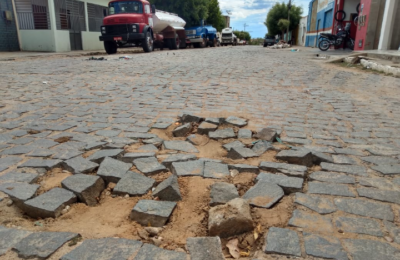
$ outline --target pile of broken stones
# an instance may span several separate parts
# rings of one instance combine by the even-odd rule
[[[185,137],[187,141],[175,140],[164,140],[151,133],[134,133],[129,137],[146,145],[145,152],[141,151],[127,153],[120,147],[110,147],[103,143],[93,144],[91,148],[101,148],[86,158],[79,156],[52,164],[46,168],[60,167],[74,174],[62,181],[61,188],[57,187],[37,196],[40,185],[36,184],[37,175],[22,173],[13,173],[12,177],[7,175],[1,176],[2,179],[12,178],[14,182],[0,182],[0,190],[8,195],[17,207],[33,218],[57,218],[74,203],[80,202],[92,206],[96,206],[101,193],[111,184],[113,196],[140,196],[151,193],[153,199],[139,200],[130,213],[130,219],[146,227],[146,234],[138,234],[142,237],[156,237],[160,229],[168,224],[170,216],[177,207],[177,202],[182,200],[178,178],[196,176],[221,180],[210,187],[210,208],[208,214],[208,237],[198,238],[188,238],[186,247],[193,260],[202,259],[224,259],[220,238],[231,238],[249,232],[261,232],[252,218],[251,211],[252,207],[270,209],[286,195],[301,191],[308,171],[308,167],[330,161],[324,153],[315,152],[299,147],[292,147],[280,150],[272,143],[279,138],[279,130],[265,128],[256,133],[242,127],[247,126],[247,120],[233,116],[226,118],[203,118],[188,114],[183,114],[172,133],[174,137]],[[277,151],[276,159],[283,162],[261,162],[258,167],[245,164],[227,164],[222,160],[197,158],[196,154],[199,135],[206,135],[213,140],[234,139],[250,139],[257,140],[246,144],[238,140],[222,145],[227,151],[227,160],[232,161],[258,157],[271,150]],[[299,242],[294,241],[295,253],[293,248],[282,248],[281,240],[290,239],[288,246],[297,238],[290,229],[270,228],[265,240],[265,253],[280,253],[300,256]],[[257,174],[254,185],[240,197],[236,186],[224,181],[228,178],[244,172]],[[151,177],[162,172],[172,172],[171,176],[159,183]],[[240,254],[236,246],[228,248],[232,257],[249,256],[246,252]],[[167,129],[173,123],[157,122],[152,128]],[[303,194],[297,193],[296,198],[299,204],[307,204],[308,198],[301,198]],[[167,157],[156,157],[156,153],[161,150],[172,151]],[[314,179],[328,178],[324,172],[314,172]],[[293,212],[292,222],[301,219],[301,211]],[[316,182],[310,189],[322,190],[327,187]],[[329,169],[334,165],[325,163],[326,170],[343,171],[343,169]],[[33,161],[21,167],[37,167]],[[151,240],[155,246],[159,245],[156,240]]]

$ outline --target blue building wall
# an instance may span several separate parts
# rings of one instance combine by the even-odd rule
[[[313,23],[311,18],[313,9],[313,3],[319,0],[311,0],[309,6],[309,11],[310,19],[308,19],[307,28],[307,33],[306,37],[305,46],[312,47],[310,46],[315,46],[316,38],[318,38],[318,34],[321,32],[327,32],[327,31],[331,32],[333,24],[334,16],[333,11],[334,13],[334,5],[335,1],[332,1],[318,11],[316,17],[315,24]],[[319,5],[316,5],[316,9],[317,7]]]
[[[0,0],[0,51],[19,51],[19,46],[17,30],[15,18],[12,4],[11,0]],[[4,13],[4,11],[11,11],[12,19],[12,21],[6,21]]]

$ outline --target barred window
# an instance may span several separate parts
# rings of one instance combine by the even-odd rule
[[[48,6],[48,0],[15,0],[16,11],[17,13],[19,24],[20,29],[25,30],[31,30],[50,29],[50,20]]]
[[[104,13],[103,15],[103,10],[106,10],[107,12],[107,7],[89,3],[87,3],[88,15],[89,31],[94,32],[100,32],[100,28],[103,23]]]
[[[54,4],[56,20],[56,24],[57,30],[71,30],[86,31],[85,10],[83,2],[74,0],[54,0]]]

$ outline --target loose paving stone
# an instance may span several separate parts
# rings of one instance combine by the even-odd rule
[[[331,199],[325,198],[319,196],[303,194],[304,193],[296,193],[295,199],[295,203],[306,207],[319,213],[320,214],[327,214],[332,213],[336,211],[336,208]]]
[[[89,173],[95,170],[95,169],[100,166],[98,164],[84,158],[80,156],[67,160],[62,163],[63,168],[74,174],[84,174]]]
[[[22,158],[10,156],[6,157],[4,157],[0,158],[0,172],[5,170],[12,166],[12,165],[16,164],[22,160]]]
[[[38,233],[33,233],[24,238],[16,244],[13,248],[18,254],[18,256],[25,259],[34,258],[36,257],[41,259],[45,259],[52,255],[53,253],[67,242],[71,240],[80,236],[80,235],[76,233],[64,232],[36,232]]]
[[[106,142],[90,142],[92,143],[88,143],[85,147],[84,149],[87,151],[97,149],[99,149],[103,147],[108,143]]]
[[[278,135],[276,130],[271,128],[263,128],[263,129],[255,134],[254,137],[258,139],[263,140],[270,142],[274,142],[276,138]]]
[[[400,255],[400,251],[394,247],[389,244],[378,241],[362,239],[344,239],[343,243],[353,260],[377,259],[394,260],[399,259]]]
[[[265,152],[270,150],[274,150],[274,146],[273,148],[272,143],[265,141],[258,141],[257,144],[256,142],[252,148],[252,150],[256,155],[260,156],[265,153]]]
[[[229,173],[228,165],[220,163],[210,162],[205,162],[204,171],[203,177],[206,178],[220,179],[231,176],[230,175],[230,171]]]
[[[35,149],[32,145],[20,145],[22,146],[17,146],[3,150],[4,151],[0,152],[0,155],[20,155],[27,154],[31,152]]]
[[[399,161],[400,160],[389,157],[379,156],[369,156],[365,157],[360,157],[360,159],[366,162],[372,163],[378,165],[390,165],[399,164]]]
[[[166,129],[173,124],[171,123],[173,122],[157,122],[151,126],[151,128],[160,129]]]
[[[53,189],[34,198],[26,201],[23,205],[23,209],[26,214],[34,218],[56,218],[61,215],[61,211],[67,206],[77,201],[77,197],[75,196],[73,192],[60,188],[53,188]]]
[[[191,123],[186,123],[188,124],[184,124],[176,128],[172,131],[174,137],[184,137],[189,133],[191,132],[192,128],[192,127]]]
[[[335,198],[334,202],[338,209],[348,213],[362,216],[375,218],[384,220],[393,221],[394,219],[394,215],[392,210],[390,206],[386,204],[359,199],[345,198]]]
[[[373,188],[358,188],[357,191],[359,196],[362,197],[370,198],[371,199],[385,202],[389,202],[393,203],[400,204],[400,191],[381,190]]]
[[[368,187],[372,187],[384,190],[399,190],[400,188],[400,183],[396,183],[396,182],[397,181],[384,178],[359,178],[358,180],[360,185]]]
[[[146,144],[148,145],[144,145],[138,148],[137,150],[143,152],[157,152],[158,150],[158,149],[155,145],[151,144]],[[146,157],[141,157],[144,158]]]
[[[309,255],[322,258],[333,259],[348,260],[347,254],[344,250],[341,244],[339,239],[331,236],[327,237],[328,236],[320,236],[315,234],[309,233],[303,233],[306,254]]]
[[[229,170],[236,170],[240,173],[247,172],[257,174],[260,172],[258,167],[256,166],[249,165],[245,164],[232,164],[228,165]]]
[[[149,157],[147,158],[143,158],[135,159],[133,162],[133,163],[139,171],[145,174],[146,175],[151,175],[166,171],[167,171],[166,167],[158,162],[158,160],[154,157]]]
[[[186,245],[190,253],[191,260],[226,260],[222,251],[221,242],[220,238],[218,237],[197,237],[187,238],[187,242]]]
[[[1,227],[0,230],[0,256],[4,255],[7,251],[13,247],[25,237],[32,233],[31,232],[23,230],[15,229],[10,229]]]
[[[303,165],[309,167],[313,166],[313,159],[312,154],[310,151],[304,150],[283,150],[276,155],[276,159],[286,161],[291,164]]]
[[[100,166],[97,172],[97,175],[101,177],[107,184],[111,182],[116,183],[123,177],[125,176],[125,175],[132,166],[132,164],[119,161],[112,158],[106,157],[100,165]]]
[[[365,167],[361,166],[351,165],[342,165],[326,163],[321,163],[321,167],[323,171],[327,171],[340,172],[346,173],[354,175],[364,176],[368,176],[367,172]]]
[[[264,181],[274,183],[281,187],[284,190],[285,194],[288,194],[300,191],[302,190],[303,182],[303,178],[288,177],[288,176],[262,172],[257,176],[256,181]]]
[[[313,194],[322,194],[334,196],[355,197],[355,193],[351,192],[348,186],[343,184],[339,184],[335,183],[335,184],[319,182],[309,182],[308,185],[308,193]]]
[[[346,184],[355,184],[355,178],[342,173],[329,172],[317,171],[318,172],[313,172],[309,177],[310,180],[315,180],[323,182],[337,183]]]
[[[228,128],[224,129],[220,129],[212,132],[209,132],[209,138],[214,139],[222,139],[235,138],[236,136],[232,128]]]
[[[43,148],[39,148],[34,150],[27,155],[30,157],[48,157],[52,156],[55,152],[55,151],[48,149]]]
[[[334,163],[337,164],[342,164],[353,165],[357,164],[357,162],[351,158],[347,156],[341,155],[332,155]]]
[[[89,160],[96,163],[101,163],[106,157],[113,158],[115,159],[120,157],[124,150],[122,149],[107,149],[105,150],[101,150],[96,152],[87,158]]]
[[[238,132],[238,138],[241,139],[251,139],[252,137],[252,131],[248,129],[240,129]]]
[[[289,221],[289,226],[300,227],[312,232],[321,232],[323,233],[327,232],[332,233],[333,231],[333,227],[331,222],[331,218],[327,216],[322,216],[318,214],[312,214],[299,210],[295,210],[290,220]]]
[[[174,162],[183,162],[192,160],[196,160],[198,158],[194,155],[190,154],[173,154],[166,158],[162,163],[166,168],[171,169],[173,161]]]
[[[82,152],[84,151],[74,150],[65,150],[57,149],[57,151],[53,154],[52,158],[54,159],[67,160],[78,156],[84,153]]]
[[[159,184],[153,192],[153,197],[157,197],[161,200],[168,201],[178,201],[182,200],[182,199],[179,187],[177,176],[173,175]]]
[[[259,166],[260,169],[263,170],[275,173],[276,172],[280,172],[285,174],[286,175],[296,177],[305,177],[307,171],[307,167],[305,166],[289,164],[284,163],[266,162],[261,162]]]
[[[336,148],[334,149],[336,153],[341,154],[351,155],[360,156],[364,156],[365,154],[357,150],[352,149],[348,148]]]
[[[16,206],[20,208],[22,207],[24,202],[30,199],[35,196],[36,193],[40,186],[40,185],[35,184],[21,183],[2,183],[4,184],[0,184],[0,191],[1,191],[7,194],[15,204]]]
[[[336,223],[336,227],[346,233],[351,233],[366,234],[368,235],[382,237],[383,235],[382,230],[381,232],[380,224],[378,221],[370,219],[365,218],[343,217],[338,217],[335,222]]]
[[[295,138],[287,137],[283,137],[281,140],[286,143],[293,144],[308,145],[312,143],[312,141],[307,139]]]
[[[143,243],[139,241],[126,239],[122,238],[103,238],[99,239],[87,239],[83,241],[83,243],[73,250],[65,255],[61,257],[61,260],[90,260],[103,259],[101,260],[127,259],[135,253],[142,247]]]
[[[205,122],[211,123],[217,125],[218,125],[224,120],[222,120],[219,118],[207,118],[206,117]]]
[[[88,205],[89,206],[93,206],[97,205],[97,200],[96,198],[100,196],[101,192],[105,189],[105,185],[103,179],[97,176],[88,175],[82,174],[79,174],[68,177],[61,182],[62,188],[73,192],[77,196],[78,200]]]
[[[373,155],[380,156],[395,156],[400,154],[400,151],[392,149],[392,148],[385,146],[379,145],[375,145],[366,149],[366,150]]]
[[[139,152],[137,153],[128,153],[124,154],[124,155],[121,159],[121,161],[128,163],[133,163],[133,160],[141,158],[155,157],[157,155],[153,152]]]
[[[19,168],[25,168],[23,167],[32,168],[43,168],[48,169],[48,170],[56,167],[60,165],[61,162],[62,164],[62,160],[48,159],[29,159],[29,160],[20,165],[16,166]]]
[[[145,194],[154,186],[155,180],[152,179],[144,176],[138,173],[128,171],[118,182],[114,189],[113,190],[113,194],[119,195],[123,196],[127,194],[131,196],[136,196]]]
[[[223,205],[213,207],[209,210],[208,225],[210,236],[228,237],[245,233],[254,230],[253,221],[251,216],[250,207],[249,203],[245,200],[240,198],[236,198]]]
[[[255,157],[257,157],[257,154],[252,151],[251,149],[243,147],[232,147],[229,151],[226,157],[234,160],[245,159]]]
[[[187,259],[187,255],[185,253],[168,250],[163,249],[153,245],[148,244],[144,244],[140,249],[136,256],[133,260],[149,260],[153,259],[174,260],[185,260]]]
[[[197,133],[201,135],[208,135],[209,133],[210,132],[215,131],[218,127],[218,125],[206,122],[202,122],[199,126],[197,130]]]
[[[393,239],[396,243],[400,244],[400,227],[396,226],[394,223],[387,221],[383,221],[385,227],[389,234]]]
[[[281,254],[286,255],[301,256],[300,241],[298,235],[295,231],[288,229],[273,227],[271,227],[268,232],[267,237],[266,235],[265,242],[266,246],[264,252],[266,253]]]
[[[377,171],[385,175],[395,175],[400,174],[400,164],[395,164],[391,165],[383,165],[373,166],[371,167],[372,169]]]
[[[224,204],[234,199],[239,197],[239,195],[235,185],[229,183],[221,182],[216,182],[218,183],[214,183],[211,187],[210,196],[211,200],[210,201],[210,206],[215,206]]]
[[[150,139],[158,137],[157,135],[149,133],[124,133],[124,136],[132,139]]]
[[[21,182],[32,184],[35,183],[39,176],[38,174],[32,173],[11,172],[10,172],[0,176],[0,183],[4,183]]]
[[[197,148],[192,145],[191,143],[184,141],[163,141],[164,149],[170,150],[174,150],[179,151],[191,153],[198,153],[198,152]]]
[[[319,152],[314,152],[313,150],[312,154],[313,158],[313,164],[318,165],[320,165],[322,162],[333,163],[333,159],[331,155]]]
[[[140,200],[135,206],[132,210],[130,215],[130,219],[135,221],[144,226],[161,227],[165,225],[173,211],[176,206],[176,202],[162,201],[144,200]]]
[[[270,208],[281,199],[284,195],[283,189],[276,184],[260,180],[262,181],[258,181],[256,185],[252,187],[244,194],[242,198],[247,200],[253,206],[265,208]]]
[[[227,124],[230,124],[235,126],[242,127],[247,125],[247,120],[234,116],[231,116],[227,118],[223,121]]]
[[[185,124],[186,123],[198,123],[202,120],[204,119],[201,117],[190,114],[184,114],[180,117],[180,121]]]
[[[204,172],[204,161],[197,160],[197,161],[177,162],[173,162],[172,165],[172,173],[178,176],[178,177],[193,176],[203,176]]]
[[[236,141],[231,142],[224,145],[222,147],[228,151],[230,151],[231,147],[232,148],[240,147],[243,148],[246,146],[241,142],[236,140]]]

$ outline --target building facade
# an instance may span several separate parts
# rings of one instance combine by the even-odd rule
[[[298,26],[296,36],[297,34],[296,45],[302,46],[306,46],[305,45],[307,30],[307,26],[308,16],[305,16],[301,18]]]
[[[318,42],[319,34],[322,33],[332,33],[333,28],[333,24],[334,6],[335,0],[311,0],[309,7],[309,18],[307,22],[307,32],[305,42],[305,46],[312,47],[317,46]]]
[[[12,0],[1,0],[0,3],[0,51],[20,51],[19,45],[18,34],[16,20]]]

